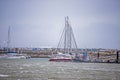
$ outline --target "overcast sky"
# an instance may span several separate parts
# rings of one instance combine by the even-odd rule
[[[10,42],[11,47],[56,47],[59,41],[60,37],[60,36],[65,25],[64,17],[69,16],[70,21],[72,26],[76,41],[79,48],[107,48],[120,49],[120,0],[0,0],[0,46],[6,46],[7,36],[8,27],[11,26],[11,44]]]

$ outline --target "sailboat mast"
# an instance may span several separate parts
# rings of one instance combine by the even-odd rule
[[[64,53],[66,53],[66,42],[67,44],[66,39],[66,34],[67,36],[66,29],[67,24],[66,20],[67,20],[65,16],[65,34],[64,45]]]
[[[9,50],[10,46],[10,27],[9,25],[8,32],[8,36],[7,47]]]
[[[71,53],[71,37],[72,39],[71,35],[72,37],[71,32],[71,27],[69,23],[69,20],[68,15],[65,19],[65,42],[64,43],[65,49],[67,53]]]
[[[77,46],[73,32],[69,19],[68,15],[66,18],[65,16],[65,26],[62,34],[58,45],[57,48],[59,48],[61,44],[61,47],[62,45],[64,49],[64,53],[72,53],[72,49],[73,47],[77,48]]]

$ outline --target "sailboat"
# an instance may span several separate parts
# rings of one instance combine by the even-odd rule
[[[9,59],[26,59],[30,58],[30,57],[24,54],[19,54],[10,50],[10,27],[9,25],[8,31],[8,35],[7,48],[7,54],[3,55],[4,56],[0,56],[0,58]]]
[[[52,56],[49,61],[58,61],[58,62],[62,61],[67,62],[72,61],[72,58],[70,54],[57,53],[57,54],[52,55]]]
[[[57,47],[56,52],[55,50],[56,53],[52,55],[52,57],[48,60],[51,61],[66,61],[64,62],[68,61],[66,62],[71,61],[72,61],[73,57],[73,56],[72,52],[73,54],[73,49],[75,50],[76,48],[77,50],[77,47],[73,32],[70,22],[68,17],[69,16],[65,17],[65,26],[62,33],[60,40]],[[74,45],[74,48],[72,48],[73,47]]]

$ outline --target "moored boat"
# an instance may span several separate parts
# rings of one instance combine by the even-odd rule
[[[49,61],[53,61],[62,62],[60,61],[64,62],[67,62],[72,61],[72,58],[70,54],[57,53],[59,54],[54,54],[50,59]]]
[[[9,59],[29,59],[30,57],[26,55],[22,54],[12,53],[11,54],[9,53],[6,58]]]
[[[31,57],[24,54],[13,53],[9,53],[7,54],[2,55],[1,54],[0,59],[29,59]]]
[[[68,17],[69,16],[65,17],[65,26],[62,33],[60,40],[56,49],[54,50],[56,51],[51,52],[54,54],[50,59],[49,61],[64,61],[65,62],[72,61],[73,57],[72,59],[73,56],[72,53],[76,53],[77,49],[77,46],[73,32],[70,22]],[[61,52],[63,53],[58,53]]]

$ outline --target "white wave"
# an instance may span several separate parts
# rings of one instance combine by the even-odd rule
[[[0,77],[8,77],[9,75],[0,74]]]

